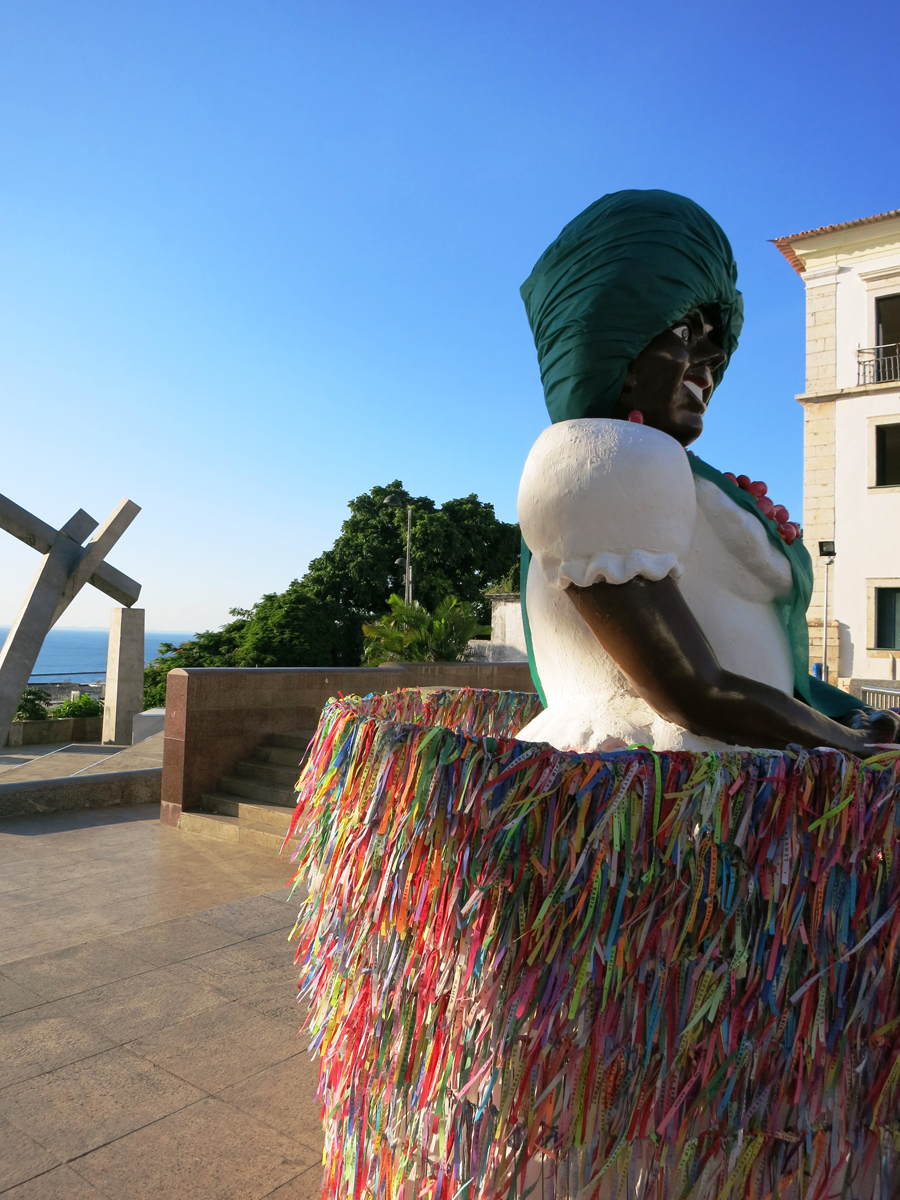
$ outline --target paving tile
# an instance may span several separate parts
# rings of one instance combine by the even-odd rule
[[[268,1068],[219,1093],[219,1098],[290,1138],[292,1142],[310,1147],[321,1155],[324,1141],[320,1116],[320,1106],[315,1094],[318,1083],[319,1059],[302,1053]]]
[[[45,1147],[59,1156],[55,1161],[72,1159],[203,1098],[203,1092],[126,1049],[118,1047],[3,1090],[0,1094],[0,1116],[34,1136]]]
[[[237,1120],[235,1109],[211,1097],[96,1150],[77,1161],[78,1172],[108,1196],[133,1200],[158,1200],[163,1197],[197,1200],[260,1200],[313,1165],[316,1155],[247,1115]]]
[[[185,965],[210,978],[217,986],[238,997],[268,992],[273,995],[292,996],[296,994],[298,970],[294,965],[291,950],[286,941],[281,941],[283,931],[277,934],[278,944],[274,945],[269,938],[245,940],[227,947],[194,957]]]
[[[281,1022],[297,1039],[298,1048],[304,1050],[308,1047],[310,1040],[310,1032],[302,1028],[306,1009],[298,1002],[295,991],[287,995],[280,988],[275,995],[253,992],[241,1002],[256,1011]]]
[[[59,1163],[60,1159],[38,1143],[17,1127],[0,1118],[0,1192],[50,1169]]]
[[[56,1000],[144,972],[148,969],[148,964],[124,946],[115,946],[103,941],[93,941],[8,964],[3,969],[3,974],[13,981],[38,993],[46,1000]]]
[[[299,1052],[297,1043],[283,1023],[234,1001],[205,1011],[176,1025],[172,1025],[148,1037],[132,1043],[130,1048],[160,1066],[208,1092],[217,1092]]]
[[[298,1046],[304,1050],[308,1048],[312,1034],[304,1026],[309,1010],[309,1000],[300,1000],[296,990],[296,979],[292,976],[292,987],[290,993],[280,988],[273,994],[254,992],[242,1002],[248,1006],[287,1025],[297,1039]]]
[[[43,1005],[37,1008],[25,1010],[0,1019],[0,1088],[8,1086],[80,1060],[110,1048],[113,1043],[97,1031],[83,1027],[57,1011],[55,1005]]]
[[[0,974],[0,1017],[42,1004],[45,1000],[35,992],[20,985],[4,975]]]
[[[3,1193],[4,1200],[107,1200],[101,1192],[67,1166],[61,1166]]]
[[[297,941],[288,938],[293,925],[265,934],[255,936],[245,939],[249,948],[273,961],[292,964],[298,946]]]
[[[241,941],[241,935],[190,917],[181,917],[112,936],[107,940],[108,944],[122,946],[130,954],[146,961],[148,965],[165,966]]]
[[[92,810],[5,819],[0,825],[0,890],[6,903],[0,905],[0,963],[8,963],[201,911],[220,910],[208,924],[222,928],[221,908],[278,889],[291,873],[291,866],[268,852],[185,837],[179,830],[162,827],[152,806],[139,806],[128,811]],[[274,926],[256,911],[246,929],[250,934],[265,932]],[[283,901],[265,900],[277,911]],[[244,928],[230,930],[243,936]]]
[[[264,1200],[320,1200],[322,1190],[323,1170],[321,1165],[317,1164],[271,1192]]]
[[[287,901],[289,889],[285,887],[265,892],[264,897],[275,901],[278,903],[283,903]],[[296,898],[299,892],[299,888],[293,893]]]
[[[283,900],[274,900],[269,896],[257,896],[218,906],[197,914],[197,918],[218,927],[239,933],[246,938],[292,927],[296,918],[296,911]]]
[[[169,1025],[180,1022],[206,1009],[227,1002],[227,998],[207,980],[203,980],[180,964],[174,964],[71,996],[57,1002],[54,1008],[80,1025],[103,1034],[117,1044],[129,1042]]]
[[[58,932],[49,931],[42,939],[26,935],[12,944],[6,939],[0,938],[0,970],[5,970],[9,963],[46,953],[75,944],[82,944],[86,938],[78,934],[60,937]]]
[[[45,952],[44,946],[49,945],[49,950],[66,948],[102,936],[108,930],[96,914],[73,913],[70,917],[55,918],[50,914],[24,922],[19,926],[0,932],[0,958],[6,962],[19,960],[25,957],[32,957]]]

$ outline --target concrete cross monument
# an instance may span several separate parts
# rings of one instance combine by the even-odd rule
[[[124,611],[114,609],[110,641],[110,667],[116,669],[123,649],[132,649],[134,627],[140,625],[140,676],[143,672],[143,610],[132,609],[141,591],[140,585],[104,560],[141,508],[124,498],[99,529],[97,521],[80,509],[59,531],[0,494],[0,528],[37,550],[44,557],[26,598],[0,652],[0,746],[4,742],[46,635],[87,582],[126,607]],[[109,736],[105,712],[103,741],[131,740],[123,723],[115,720],[116,696],[110,696],[110,680],[107,676],[107,708],[115,725],[123,724],[123,729],[111,730],[122,737]],[[121,635],[119,647],[114,645],[117,624]],[[95,536],[84,546],[84,541],[92,532]]]

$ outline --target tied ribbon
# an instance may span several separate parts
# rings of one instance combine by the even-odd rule
[[[900,1158],[894,1136],[900,1092],[900,954],[900,848],[897,843],[900,751],[861,761],[830,751],[655,752],[639,747],[611,754],[569,754],[516,740],[515,733],[539,711],[534,695],[463,690],[338,698],[326,706],[299,780],[294,861],[310,885],[292,936],[314,1049],[320,1053],[320,1095],[325,1136],[324,1200],[398,1200],[407,1184],[419,1200],[502,1200],[527,1193],[537,1175],[556,1200],[611,1200],[638,1172],[646,1195],[692,1196],[695,1200],[760,1200],[773,1178],[782,1197],[801,1184],[805,1200],[825,1200],[846,1184],[855,1195],[871,1162],[878,1162],[883,1194],[900,1194]]]

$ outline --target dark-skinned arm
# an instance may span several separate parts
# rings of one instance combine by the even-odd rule
[[[828,746],[861,756],[871,754],[876,731],[860,732],[842,726],[777,689],[723,669],[673,577],[651,582],[639,577],[620,585],[599,582],[586,588],[571,586],[566,591],[582,618],[647,703],[663,717],[696,734],[732,744],[778,749],[794,743],[807,748]]]

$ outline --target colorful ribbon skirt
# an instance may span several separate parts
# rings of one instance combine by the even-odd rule
[[[302,772],[291,834],[308,893],[292,935],[320,1069],[319,1095],[326,1137],[323,1195],[338,1200],[506,1200],[510,1197],[643,1198],[887,1197],[900,1195],[900,957],[899,751],[863,761],[832,751],[570,754],[514,738],[540,708],[532,694],[460,690],[334,699],[327,705]]]

